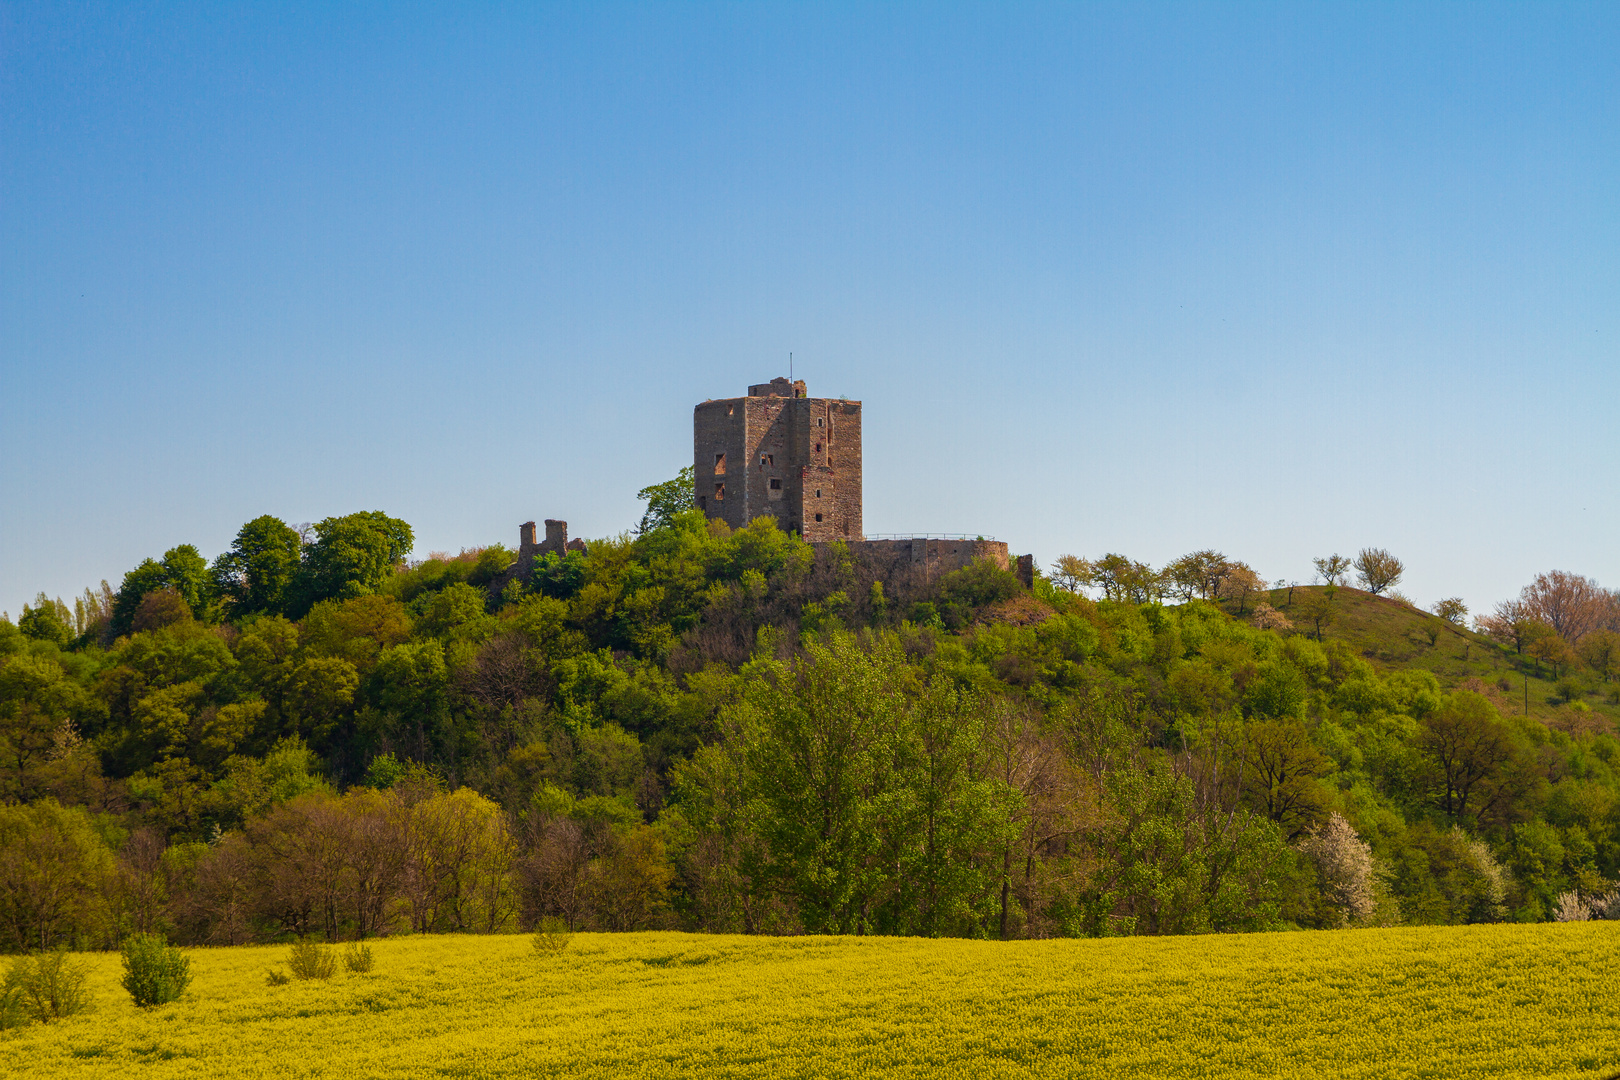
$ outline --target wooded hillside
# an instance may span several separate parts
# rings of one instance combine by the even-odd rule
[[[1522,609],[1486,617],[1490,637],[1397,600],[1338,585],[1270,589],[1211,551],[1157,574],[1128,560],[1062,560],[1031,589],[987,562],[926,582],[863,562],[839,544],[810,547],[761,520],[736,533],[679,504],[679,484],[651,488],[641,529],[510,576],[512,553],[497,545],[410,562],[410,526],[378,512],[325,520],[302,533],[267,515],[249,523],[212,565],[185,544],[68,605],[44,598],[0,629],[0,941],[8,949],[111,944],[135,928],[194,942],[236,943],[312,932],[335,938],[417,930],[496,931],[557,915],[576,927],[1021,937],[1620,916],[1620,769],[1611,627],[1599,621],[1556,649]]]

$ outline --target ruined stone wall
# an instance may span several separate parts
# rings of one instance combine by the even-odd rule
[[[967,566],[977,559],[988,559],[1004,570],[1012,567],[1008,544],[992,540],[956,540],[921,538],[852,541],[848,546],[853,553],[910,565],[921,571],[923,577],[929,579]]]
[[[818,542],[840,539],[859,542],[863,537],[862,451],[861,402],[836,399],[809,399],[803,403],[803,427],[799,450],[803,463],[798,481],[802,499],[802,535],[807,541]]]
[[[703,402],[694,409],[694,493],[696,505],[710,518],[719,518],[735,529],[746,523],[746,483],[748,448],[746,440],[746,419],[745,398]]]
[[[492,582],[491,588],[496,596],[515,578],[527,582],[532,576],[535,558],[550,553],[563,555],[569,552],[587,553],[585,542],[577,538],[569,540],[566,520],[547,519],[544,523],[546,532],[545,540],[536,542],[536,524],[533,520],[520,525],[520,536],[517,557],[508,569]]]

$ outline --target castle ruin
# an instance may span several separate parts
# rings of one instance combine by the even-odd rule
[[[925,578],[963,567],[982,557],[1016,571],[1027,585],[1033,580],[1033,556],[1021,556],[1013,563],[1006,543],[982,538],[952,537],[865,538],[862,525],[862,402],[840,399],[808,397],[805,382],[780,378],[748,387],[748,396],[705,401],[694,408],[694,497],[697,508],[737,530],[760,516],[774,517],[779,527],[815,545],[841,540],[853,551],[891,564],[908,565]]]
[[[587,547],[582,539],[569,539],[567,522],[562,520],[545,519],[545,539],[537,542],[535,521],[528,521],[521,525],[517,557],[507,570],[496,579],[493,586],[498,594],[512,579],[520,579],[526,583],[530,581],[534,572],[536,557],[552,554],[562,557],[571,551],[586,555]]]
[[[769,383],[750,386],[747,397],[705,401],[694,409],[694,468],[696,505],[708,515],[738,529],[760,516],[773,516],[781,530],[800,534],[805,541],[862,540],[861,402],[807,397],[804,382],[778,378]]]
[[[1013,569],[1027,587],[1033,583],[1033,555],[1011,557],[1006,543],[982,537],[954,536],[865,537],[862,519],[862,402],[842,398],[809,398],[805,381],[778,378],[748,387],[748,396],[706,401],[694,407],[694,503],[705,515],[738,530],[759,517],[773,517],[778,527],[816,545],[840,542],[872,564],[920,581],[987,559],[1004,569]],[[544,541],[537,541],[535,521],[521,525],[518,558],[497,585],[516,577],[530,580],[537,556],[587,551],[583,540],[568,538],[566,521],[547,519]]]

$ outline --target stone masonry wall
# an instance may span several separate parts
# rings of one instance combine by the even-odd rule
[[[993,540],[956,540],[911,538],[853,542],[848,545],[852,552],[909,563],[922,572],[922,576],[929,579],[967,566],[977,559],[988,559],[1004,570],[1013,566],[1007,543]]]
[[[697,505],[708,517],[721,519],[736,530],[759,516],[774,516],[779,527],[812,542],[862,538],[861,433],[860,402],[807,398],[804,383],[779,379],[750,387],[748,397],[707,401],[694,409],[694,494]]]

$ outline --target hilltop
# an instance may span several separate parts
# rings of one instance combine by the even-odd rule
[[[1620,684],[1604,683],[1587,673],[1569,680],[1564,689],[1574,687],[1579,692],[1567,700],[1550,668],[1520,654],[1483,634],[1420,609],[1407,602],[1347,586],[1337,586],[1333,591],[1332,615],[1321,628],[1323,641],[1344,641],[1382,673],[1414,669],[1429,672],[1448,690],[1466,689],[1484,694],[1504,714],[1526,715],[1563,731],[1620,730]],[[1294,623],[1294,632],[1314,637],[1317,630],[1310,617],[1311,601],[1331,591],[1325,586],[1299,586],[1270,590],[1269,603]],[[1252,609],[1243,617],[1252,624],[1256,618]]]
[[[555,918],[576,929],[1042,938],[1620,917],[1620,752],[1612,688],[1586,667],[1553,674],[1462,627],[1363,591],[1315,589],[1262,591],[1252,571],[1211,551],[1178,561],[1173,605],[1159,573],[1119,556],[1061,562],[1047,579],[983,558],[949,570],[838,541],[810,545],[764,516],[737,530],[673,498],[634,535],[510,551],[497,545],[410,563],[411,526],[375,510],[326,520],[302,534],[269,515],[250,521],[213,565],[182,544],[74,608],[48,600],[0,632],[0,886],[28,898],[32,882],[65,873],[72,902],[28,901],[0,930],[0,946],[115,944],[128,925],[150,926],[192,945],[512,928]]]

